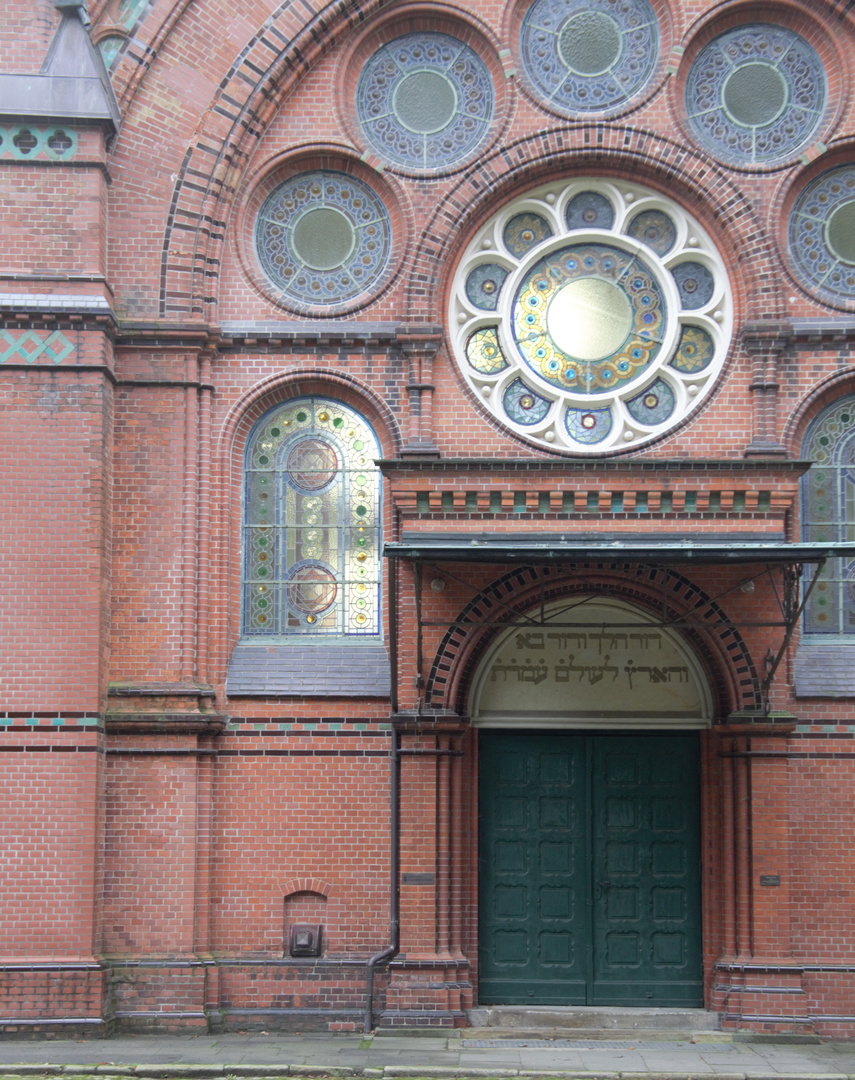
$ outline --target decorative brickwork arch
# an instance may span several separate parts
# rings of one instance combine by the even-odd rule
[[[352,32],[381,5],[375,0],[363,5],[351,0],[306,4],[285,0],[240,49],[198,121],[176,174],[162,248],[158,309],[163,317],[210,316],[217,306],[217,279],[227,220],[247,164],[265,128],[278,111],[287,92],[339,36]],[[139,65],[136,69],[118,68],[119,96],[131,133],[135,128],[130,105],[157,53],[173,32],[186,7],[182,4],[172,18],[159,26],[151,43],[142,47],[142,58],[132,57],[134,50],[128,49],[129,62]]]
[[[748,198],[725,172],[679,143],[642,129],[600,123],[547,129],[505,146],[480,161],[438,205],[419,242],[407,284],[407,314],[410,319],[441,320],[449,275],[472,232],[502,203],[556,176],[596,176],[616,180],[629,176],[688,204],[718,241],[723,257],[729,257],[734,295],[743,299],[734,321],[763,317],[783,317],[784,306],[778,258],[761,221]],[[732,241],[722,239],[730,233],[741,237],[737,254]]]
[[[285,899],[293,895],[303,893],[313,894],[327,898],[332,894],[334,886],[321,878],[299,877],[286,880],[281,886],[282,892]]]
[[[805,432],[815,416],[834,401],[855,392],[855,366],[850,366],[848,369],[834,373],[817,384],[795,407],[786,422],[784,429],[783,443],[794,458],[800,458],[802,442]]]
[[[761,708],[760,680],[743,638],[717,602],[679,572],[661,565],[614,563],[581,564],[573,568],[522,567],[509,571],[479,593],[461,612],[456,623],[446,632],[437,650],[427,682],[425,699],[428,707],[466,713],[469,688],[486,651],[501,630],[479,629],[482,625],[530,612],[533,606],[573,596],[594,593],[628,602],[669,622],[689,618],[699,624],[697,628],[679,627],[704,669],[714,697],[714,715],[718,718],[736,710],[754,711]]]

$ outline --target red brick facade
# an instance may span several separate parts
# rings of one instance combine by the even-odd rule
[[[834,294],[800,267],[791,228],[812,182],[854,163],[855,16],[842,4],[653,3],[659,43],[643,88],[610,110],[574,112],[539,99],[520,49],[528,3],[419,4],[89,0],[91,54],[80,48],[85,8],[11,0],[1,16],[0,137],[5,242],[0,295],[0,407],[4,436],[0,747],[4,832],[0,897],[0,1028],[9,1034],[106,1033],[117,1030],[360,1029],[366,1019],[386,1026],[464,1026],[479,997],[478,745],[492,725],[475,707],[498,641],[508,626],[535,624],[547,606],[605,597],[679,634],[708,693],[700,738],[703,1003],[731,1028],[855,1035],[852,831],[855,827],[855,681],[843,674],[855,640],[838,634],[807,655],[785,546],[801,540],[805,436],[818,416],[855,391],[855,288]],[[647,190],[706,233],[729,283],[723,305],[734,329],[711,393],[647,443],[602,454],[536,444],[468,387],[452,345],[455,275],[475,235],[516,198],[583,178],[622,193]],[[339,403],[371,424],[381,449],[383,539],[410,548],[382,562],[381,621],[392,686],[348,692],[365,641],[304,635],[314,687],[227,692],[239,644],[256,646],[243,615],[245,452],[256,423],[273,408],[314,397]],[[809,140],[765,161],[724,162],[687,119],[687,79],[702,50],[728,32],[755,23],[781,28],[809,45],[826,77]],[[442,34],[469,48],[493,85],[494,105],[480,145],[458,161],[395,166],[370,143],[357,103],[361,75],[379,48],[408,35]],[[351,299],[295,300],[259,257],[258,212],[279,185],[302,173],[333,172],[368,188],[388,210],[389,253],[372,283]],[[511,555],[514,543],[541,538],[547,544],[648,542],[646,555]],[[667,544],[765,543],[752,560],[686,559]],[[855,262],[851,200],[822,226],[846,273]],[[80,79],[61,107],[19,95],[17,77]],[[418,545],[487,537],[504,555],[449,560]],[[321,956],[292,957],[288,939],[292,925],[322,926]],[[119,113],[91,110],[102,44]],[[607,732],[609,723],[594,721],[553,729]]]

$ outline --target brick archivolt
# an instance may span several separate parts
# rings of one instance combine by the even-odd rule
[[[470,170],[442,199],[420,235],[408,282],[407,299],[408,317],[441,320],[451,271],[473,231],[495,212],[498,205],[557,175],[565,179],[574,175],[611,179],[632,178],[689,207],[711,234],[727,264],[734,296],[736,320],[782,317],[785,306],[780,283],[779,261],[755,207],[731,177],[681,143],[630,125],[597,124],[554,127],[514,141],[482,159],[477,169]]]
[[[719,718],[737,710],[756,711],[761,705],[760,681],[747,645],[720,605],[697,585],[673,569],[660,566],[619,563],[580,564],[570,569],[563,567],[521,567],[504,574],[478,593],[460,612],[438,646],[426,685],[425,701],[428,707],[466,713],[468,694],[483,658],[501,630],[486,629],[484,624],[510,621],[515,613],[521,615],[540,604],[596,592],[599,596],[622,600],[671,622],[684,623],[680,630],[703,667],[714,696],[714,708]]]
[[[482,159],[444,196],[422,231],[408,280],[405,318],[440,318],[446,275],[468,234],[497,204],[558,173],[632,177],[692,206],[714,237],[729,237],[720,247],[731,259],[732,286],[745,305],[736,318],[778,317],[782,311],[779,260],[754,209],[732,177],[679,142],[628,124],[559,124],[503,145]],[[244,194],[248,165],[293,84],[343,35],[357,31],[382,6],[375,0],[361,6],[350,0],[325,5],[315,4],[308,18],[304,5],[291,2],[280,5],[238,52],[196,123],[175,178],[163,241],[159,304],[160,317],[215,319],[219,298],[218,269],[235,201]],[[118,152],[138,138],[150,138],[151,117],[130,77],[119,88],[126,119]],[[193,8],[182,16],[176,11],[155,31],[160,49],[177,47],[179,19],[189,38],[202,28],[189,24]],[[139,47],[139,64],[158,71],[154,45]]]

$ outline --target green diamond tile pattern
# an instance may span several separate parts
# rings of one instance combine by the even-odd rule
[[[31,330],[25,332],[16,338],[10,331],[0,329],[0,364],[22,362],[29,364],[48,361],[58,365],[75,351],[75,345],[67,339],[61,331],[55,331],[47,335]]]

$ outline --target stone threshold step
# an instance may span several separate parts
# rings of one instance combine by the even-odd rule
[[[701,1009],[593,1007],[569,1006],[483,1006],[470,1010],[468,1016],[472,1027],[541,1029],[552,1028],[616,1029],[630,1032],[656,1029],[685,1031],[720,1030],[720,1014]]]
[[[710,1043],[733,1042],[733,1033],[703,1029],[699,1031],[691,1029],[634,1028],[630,1030],[618,1028],[589,1028],[575,1027],[524,1028],[478,1027],[459,1030],[460,1037],[467,1040],[489,1039],[494,1041],[527,1039],[540,1040],[565,1040],[569,1038],[581,1040],[640,1041]]]

